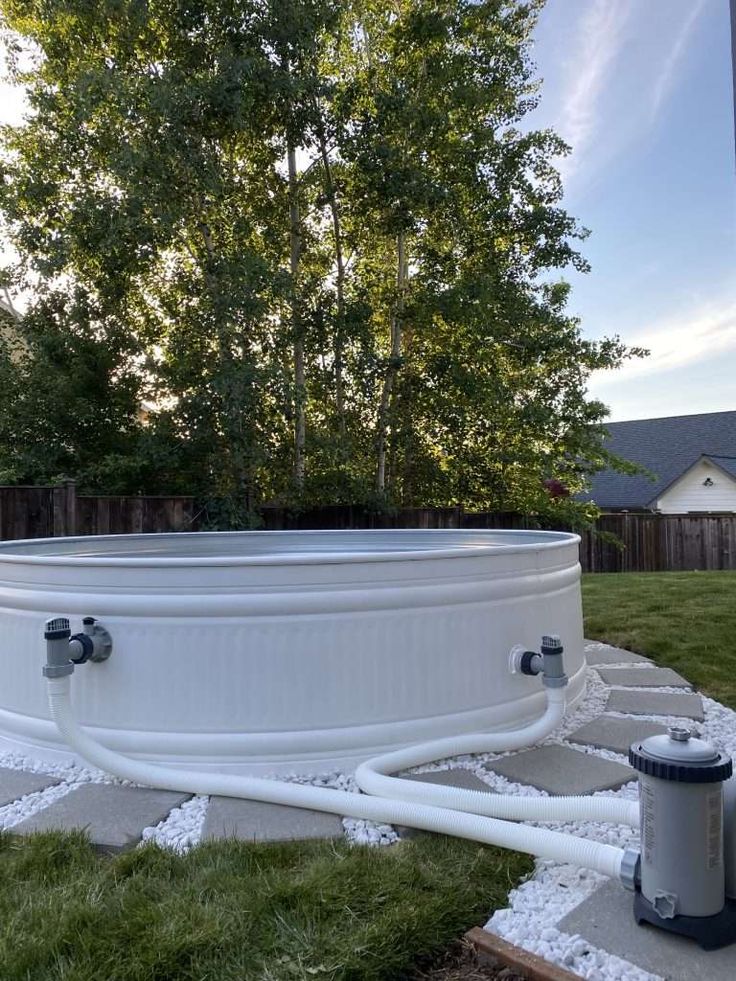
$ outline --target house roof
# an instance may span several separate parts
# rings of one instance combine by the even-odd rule
[[[704,456],[736,479],[736,411],[659,418],[606,424],[608,435],[604,444],[606,449],[619,457],[640,465],[655,476],[653,480],[648,474],[626,475],[610,470],[603,471],[592,478],[591,491],[583,497],[605,508],[645,508],[654,506],[658,497],[700,458]]]
[[[736,478],[736,456],[727,457],[711,454],[707,456],[715,465],[719,467],[732,477]]]

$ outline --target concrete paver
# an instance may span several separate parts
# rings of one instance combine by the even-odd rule
[[[636,719],[623,719],[607,716],[602,716],[582,726],[568,737],[571,742],[606,749],[626,755],[632,743],[654,735],[667,733],[667,727],[657,723]]]
[[[337,838],[343,836],[343,826],[340,816],[311,810],[255,801],[223,797],[211,797],[208,807],[202,834],[202,840],[233,838],[251,841],[269,842],[326,838]]]
[[[616,788],[635,778],[637,774],[631,767],[590,754],[559,745],[543,746],[506,757],[486,764],[487,768],[516,783],[532,785],[553,795],[574,795],[589,794],[597,791]]]
[[[494,793],[493,789],[468,769],[455,769],[434,771],[417,774],[403,774],[402,778],[419,782],[423,782],[466,789]]]
[[[557,927],[566,934],[578,935],[596,947],[603,949],[669,981],[732,981],[736,976],[736,945],[713,951],[704,951],[692,940],[667,933],[649,925],[637,926],[633,914],[633,895],[614,880],[610,880],[564,917]]]
[[[639,663],[652,663],[651,659],[627,650],[609,645],[600,644],[596,642],[586,641],[584,649],[587,663],[592,666],[612,664]]]
[[[675,687],[692,688],[691,684],[685,679],[670,668],[619,668],[603,667],[597,669],[600,676],[605,683],[613,686],[636,687]]]
[[[24,835],[39,831],[54,830],[84,829],[88,832],[90,841],[103,852],[118,852],[128,849],[140,841],[143,829],[157,824],[166,818],[171,810],[186,801],[191,795],[166,791],[111,784],[83,784],[29,818],[13,826],[12,833]]]
[[[693,692],[683,692],[671,693],[665,692],[612,690],[606,705],[606,711],[635,715],[655,715],[682,717],[700,721],[704,720],[703,704],[700,695]]]
[[[41,791],[51,786],[59,784],[60,780],[46,775],[16,770],[2,767],[0,771],[0,807],[7,805],[31,793]]]

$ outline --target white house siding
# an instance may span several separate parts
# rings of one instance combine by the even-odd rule
[[[700,460],[666,491],[658,500],[656,506],[662,513],[682,513],[692,511],[702,512],[727,511],[736,512],[736,480],[706,460]],[[709,487],[703,483],[709,478],[713,483]]]

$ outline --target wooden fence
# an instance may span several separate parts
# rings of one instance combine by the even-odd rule
[[[172,532],[201,529],[205,517],[191,496],[98,496],[78,495],[73,481],[59,486],[0,486],[0,540],[76,535]],[[589,572],[736,570],[736,514],[670,514],[602,514],[594,531],[583,531],[580,553],[583,570]],[[333,506],[300,511],[268,506],[261,510],[262,527],[267,530],[378,528],[537,528],[534,518],[508,513],[466,513],[462,507],[440,508],[412,508],[381,512],[354,506]]]
[[[76,534],[81,535],[187,531],[198,529],[200,524],[193,497],[135,496],[91,496],[79,495],[76,499]]]
[[[736,514],[697,514],[612,513],[601,515],[594,530],[581,532],[580,560],[584,572],[637,572],[715,570],[736,570]],[[524,516],[507,514],[468,514],[462,516],[459,527],[538,528],[533,519]]]
[[[0,539],[5,540],[59,536],[75,534],[77,525],[75,512],[77,500],[75,486],[71,481],[63,485],[54,487],[34,486],[10,486],[0,487]]]
[[[581,544],[581,560],[584,570],[594,572],[728,570],[736,570],[736,514],[606,514],[601,516],[597,524],[597,534],[586,533]],[[608,536],[614,536],[621,544],[610,541]]]

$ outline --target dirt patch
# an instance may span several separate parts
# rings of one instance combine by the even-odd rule
[[[410,981],[525,981],[523,976],[506,967],[479,964],[476,952],[467,941],[458,941],[438,960],[411,975]]]

